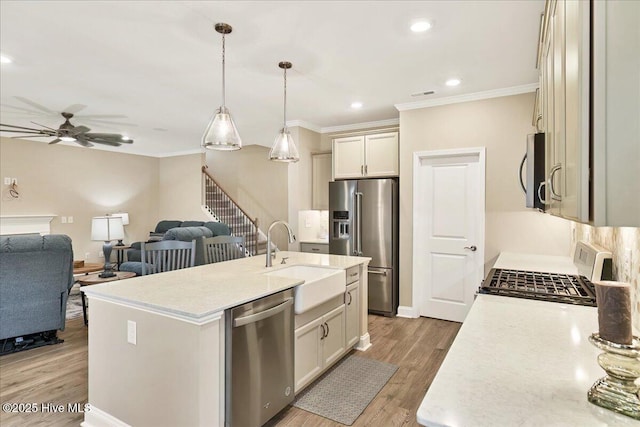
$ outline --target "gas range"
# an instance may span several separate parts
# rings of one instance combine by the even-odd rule
[[[578,305],[596,306],[595,289],[593,284],[584,276],[576,275],[526,271],[494,268],[490,270],[479,291],[480,293],[507,296]]]
[[[524,265],[531,266],[531,264],[541,265],[546,263],[526,262],[532,259],[539,260],[545,256],[525,255],[518,255],[518,262],[514,261],[512,256],[510,261],[502,260],[510,258],[501,256],[480,287],[478,293],[531,299],[577,305],[596,306],[595,289],[592,281],[611,280],[611,270],[612,258],[611,253],[593,245],[582,242],[577,242],[575,249],[571,267],[572,273],[568,273],[566,266],[557,269],[566,271],[553,271],[553,265],[546,269],[551,271],[537,271],[533,269],[518,269]]]

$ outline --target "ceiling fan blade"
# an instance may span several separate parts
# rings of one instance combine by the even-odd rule
[[[98,139],[90,139],[90,141],[94,143],[112,146],[121,146],[121,143],[115,141],[111,141]]]
[[[8,104],[0,103],[1,107],[15,110],[17,110],[10,113],[15,114],[17,113],[33,115],[42,116],[42,112],[36,111],[29,109]]]
[[[90,131],[91,129],[85,126],[81,125],[80,126],[76,126],[72,129],[70,131],[71,134],[74,135],[84,134]]]
[[[43,125],[39,123],[32,121],[30,122],[33,123],[44,128],[49,129],[53,131],[56,131],[57,133],[57,129],[49,127],[50,126]]]
[[[0,127],[10,127],[12,128],[21,129],[33,131],[41,131],[41,129],[31,128],[20,126],[5,124],[1,124],[0,122]],[[5,130],[5,131],[9,132],[13,132],[10,130]]]
[[[99,119],[92,119],[84,117],[81,120],[91,123],[99,124],[114,125],[121,127],[121,126],[138,127],[138,125],[137,124],[121,122],[117,122]]]
[[[57,138],[53,140],[54,141],[49,142],[49,145],[58,143],[58,142],[62,141],[61,139]]]
[[[85,147],[91,147],[94,145],[80,136],[76,137],[76,142]]]
[[[62,110],[64,112],[70,113],[75,115],[78,112],[84,110],[87,106],[83,104],[75,104],[71,105]]]
[[[38,138],[42,138],[42,137],[46,138],[50,138],[52,136],[50,135],[25,135],[21,136],[14,136],[9,138],[12,139],[23,139]]]
[[[33,107],[43,112],[45,112],[49,114],[57,114],[57,113],[51,110],[46,107],[26,98],[18,96],[14,96],[14,98],[19,100],[24,103]]]
[[[16,130],[4,130],[0,129],[0,132],[4,132],[21,133],[25,134],[44,135],[49,135],[43,132],[35,131]]]
[[[96,133],[92,132],[90,133],[85,133],[86,138],[87,137],[96,138],[111,139],[109,138],[116,139],[121,139],[123,135],[112,133]]]
[[[128,116],[119,114],[98,114],[96,115],[79,115],[75,116],[76,118],[81,119],[91,120],[96,119],[117,119],[121,118],[123,119],[128,118]]]

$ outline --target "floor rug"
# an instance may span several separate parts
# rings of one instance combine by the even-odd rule
[[[80,287],[77,283],[74,284],[68,297],[67,302],[66,319],[68,320],[83,316],[82,304],[80,292]]]
[[[346,425],[352,425],[373,399],[398,369],[395,365],[367,358],[351,355],[344,359],[317,380],[299,395],[293,403],[293,406]]]

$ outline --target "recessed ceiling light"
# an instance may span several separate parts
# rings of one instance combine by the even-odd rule
[[[456,86],[460,84],[461,82],[461,80],[456,78],[452,78],[448,80],[444,83],[448,86]]]
[[[12,59],[4,55],[0,55],[0,63],[7,64],[14,62],[12,60]]]
[[[415,33],[424,32],[430,29],[432,25],[431,24],[430,22],[426,21],[419,21],[414,23],[413,23],[410,28],[412,32],[417,32]]]
[[[359,109],[363,107],[363,103],[361,102],[354,102],[351,104],[351,108],[354,109]]]

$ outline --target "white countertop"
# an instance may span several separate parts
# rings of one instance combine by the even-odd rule
[[[640,422],[589,403],[586,393],[596,380],[606,375],[595,360],[600,351],[588,342],[588,336],[598,329],[596,308],[489,295],[478,295],[465,321],[417,412],[418,423],[427,426],[622,426],[640,426]]]
[[[82,291],[89,296],[143,308],[148,308],[197,320],[229,308],[302,284],[303,280],[264,275],[264,273],[295,265],[317,265],[343,269],[369,262],[370,258],[280,251],[271,268],[265,268],[265,254],[226,262],[210,264],[191,268],[82,287]],[[286,266],[280,264],[282,257],[288,257]]]
[[[493,268],[510,269],[538,272],[565,274],[578,274],[578,270],[571,257],[515,253],[509,252],[501,252],[493,267]]]

